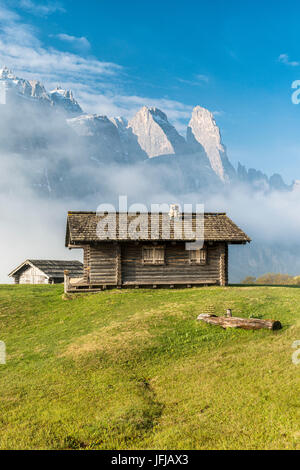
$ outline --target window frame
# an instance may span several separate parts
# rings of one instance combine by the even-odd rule
[[[189,250],[189,264],[194,265],[203,266],[208,264],[208,251],[207,246],[204,245],[203,248],[195,250]],[[194,258],[193,255],[196,254],[196,255]]]
[[[157,245],[159,246],[153,245],[144,245],[142,248],[142,260],[143,264],[150,265],[164,265],[165,263],[165,245]],[[152,257],[146,258],[145,257],[145,253],[148,249],[152,251]],[[159,259],[155,256],[156,252],[162,252],[163,256],[159,258]]]

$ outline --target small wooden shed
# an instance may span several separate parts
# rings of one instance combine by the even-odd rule
[[[69,212],[67,220],[66,239],[65,243],[68,248],[82,248],[84,252],[84,275],[82,280],[74,283],[71,279],[71,273],[66,273],[65,290],[69,292],[83,290],[98,290],[109,286],[122,287],[131,287],[148,286],[152,287],[165,286],[219,285],[224,286],[228,281],[228,244],[243,244],[250,242],[250,238],[224,213],[204,213],[204,244],[201,249],[193,250],[187,250],[187,242],[191,241],[188,236],[177,238],[173,221],[170,233],[166,236],[162,228],[163,213],[156,213],[159,224],[159,229],[154,239],[152,235],[153,213],[133,214],[126,214],[128,220],[125,228],[120,229],[120,218],[125,215],[121,213],[109,213],[104,216],[115,220],[116,233],[108,232],[106,237],[100,239],[97,227],[103,216],[94,212]],[[129,236],[129,225],[135,222],[135,219],[139,221],[140,231],[136,240]],[[196,219],[196,214],[190,214],[193,224]]]
[[[73,278],[79,278],[83,276],[83,265],[80,261],[74,260],[38,260],[28,259],[21,264],[8,275],[13,278],[16,284],[51,284],[64,282],[64,271],[68,270]]]

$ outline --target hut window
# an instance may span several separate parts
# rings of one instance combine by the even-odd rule
[[[156,247],[158,246],[150,247],[146,246],[144,247],[143,248],[143,263],[148,264],[164,264],[165,260],[165,248],[162,246]]]
[[[207,248],[203,247],[205,248],[194,250],[190,250],[189,253],[189,258],[190,264],[204,265],[207,264]]]

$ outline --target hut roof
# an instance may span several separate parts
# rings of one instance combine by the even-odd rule
[[[67,270],[69,271],[71,276],[75,277],[79,277],[83,275],[83,265],[80,261],[74,260],[39,260],[27,259],[10,273],[9,276],[11,277],[15,275],[20,271],[24,270],[31,266],[35,267],[42,271],[48,278],[64,278],[64,271]]]
[[[170,219],[170,233],[166,235],[162,228],[164,217],[169,217],[168,214],[157,213],[157,214],[145,213],[137,214],[127,213],[127,225],[123,231],[119,229],[119,220],[122,213],[114,213],[98,214],[95,212],[68,212],[67,222],[66,237],[65,244],[69,247],[86,243],[105,241],[131,241],[133,238],[128,235],[131,222],[138,217],[141,223],[140,227],[139,240],[143,241],[150,240],[159,240],[163,241],[174,240],[195,241],[194,236],[190,235],[188,229],[179,239],[174,228],[174,220]],[[224,213],[204,213],[204,241],[224,241],[230,243],[243,244],[252,240]],[[99,238],[97,234],[97,225],[105,216],[107,220],[113,221],[116,216],[115,229],[115,233],[108,233],[106,238]],[[185,220],[191,219],[191,225],[192,230],[196,230],[196,214],[184,214]],[[159,222],[157,236],[153,237],[151,229],[151,223],[156,217]]]

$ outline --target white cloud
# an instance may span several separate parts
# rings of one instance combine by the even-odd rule
[[[88,49],[90,48],[90,44],[87,38],[85,37],[78,37],[70,35],[63,33],[56,35],[57,38],[64,42],[70,43],[76,46],[81,48]]]
[[[280,54],[278,58],[278,61],[285,64],[286,65],[290,66],[295,67],[300,65],[300,62],[295,61],[291,61],[288,55],[289,54]]]
[[[128,119],[143,105],[158,107],[165,111],[173,125],[175,125],[179,132],[185,133],[187,123],[191,113],[192,107],[178,101],[167,98],[149,98],[145,96],[130,95],[126,93],[126,83],[129,78],[126,71],[121,65],[109,62],[102,61],[94,57],[46,46],[39,40],[39,32],[29,24],[24,24],[21,17],[8,9],[0,8],[0,67],[5,65],[12,69],[17,76],[29,79],[39,79],[49,89],[59,84],[64,87],[72,89],[84,111],[93,113],[106,114],[110,116],[122,115]],[[73,36],[62,33],[59,38],[69,44],[74,43],[85,45],[89,44],[86,38]],[[204,74],[194,78],[205,83]],[[27,3],[28,9],[31,4]]]
[[[24,73],[33,76],[37,76],[42,80],[49,77],[58,80],[71,76],[75,79],[88,79],[90,75],[95,79],[99,79],[99,76],[110,76],[115,74],[123,68],[115,63],[104,62],[92,57],[86,58],[78,54],[62,51],[52,48],[47,48],[42,45],[38,37],[38,33],[34,28],[27,24],[22,23],[19,16],[12,13],[8,10],[0,9],[0,63],[11,68],[17,73]]]
[[[6,21],[10,22],[12,21],[16,21],[19,19],[19,15],[12,11],[7,9],[5,6],[1,5],[0,6],[0,21]]]
[[[65,12],[65,10],[59,2],[49,2],[45,4],[38,3],[31,0],[19,0],[18,5],[19,7],[36,15],[41,16],[47,16],[56,12]]]
[[[196,74],[198,75],[194,75],[191,79],[187,79],[179,78],[177,80],[182,83],[185,84],[192,86],[201,86],[205,83],[207,83],[209,82],[209,78],[207,75],[201,74]]]
[[[47,49],[40,47],[35,48],[18,44],[9,44],[0,37],[0,61],[17,72],[27,72],[27,75],[38,76],[43,80],[43,77],[50,77],[61,80],[64,76],[67,80],[70,75],[77,79],[87,80],[89,75],[95,77],[113,75],[122,68],[116,64],[103,62],[93,58],[86,59],[78,55],[53,49]]]
[[[196,79],[200,81],[208,83],[207,82],[209,81],[209,77],[206,75],[202,74],[198,74],[197,76],[196,74]]]
[[[225,112],[224,114],[224,111],[220,110],[214,110],[216,111],[212,111],[213,116],[216,117],[224,116]]]

